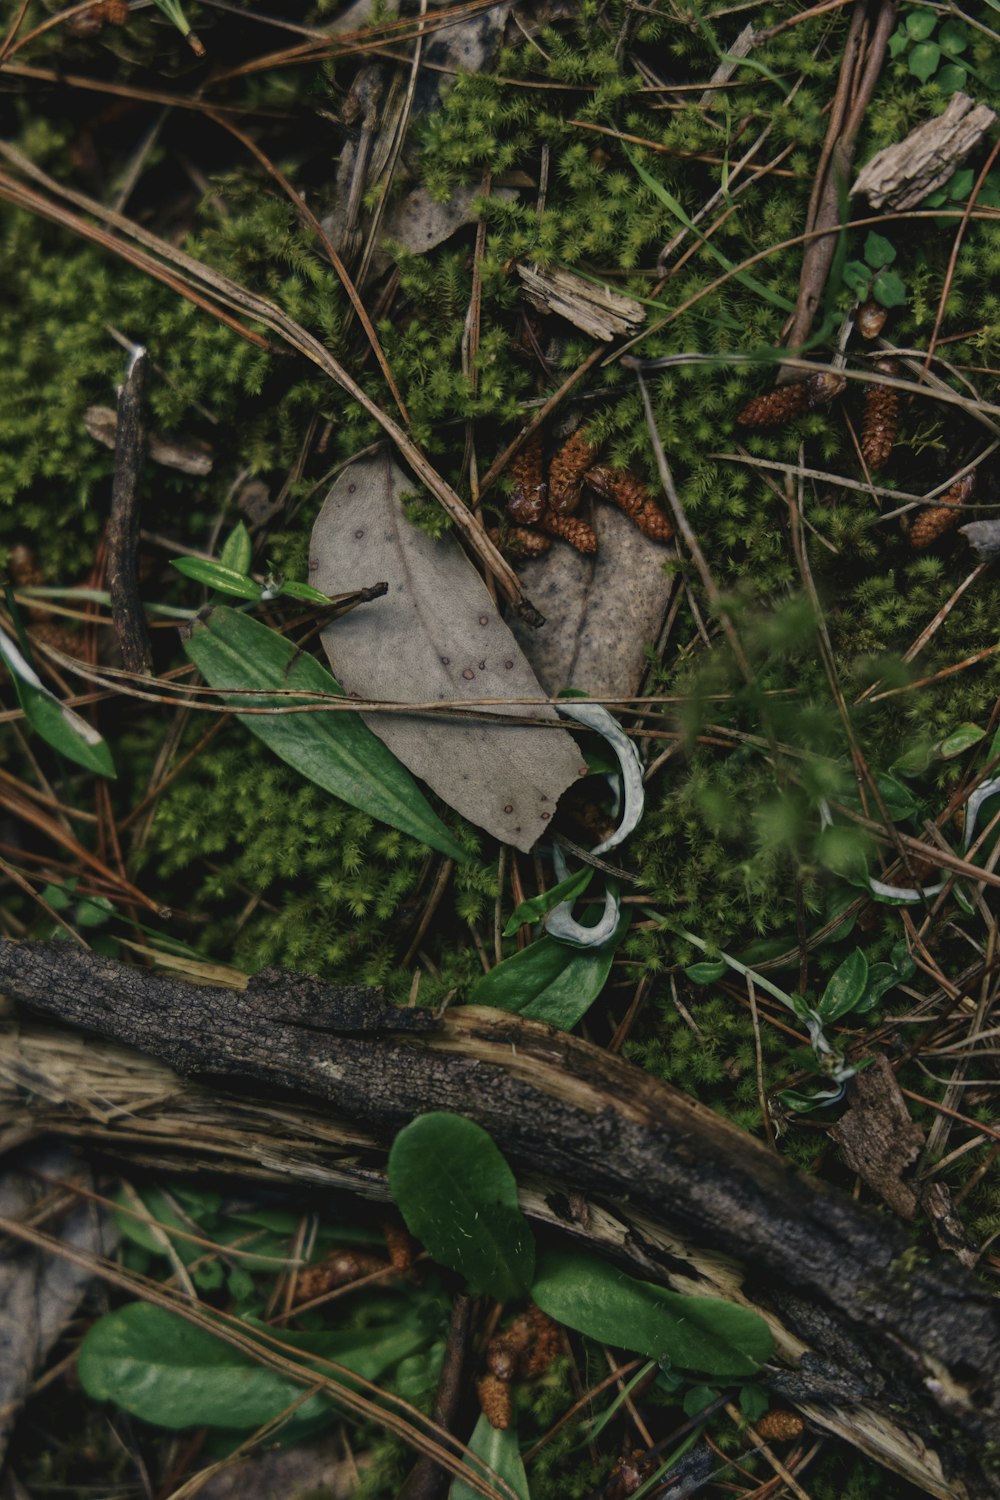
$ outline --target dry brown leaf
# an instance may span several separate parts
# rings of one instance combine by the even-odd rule
[[[521,562],[520,571],[524,586],[547,619],[536,631],[514,620],[513,633],[549,695],[571,686],[598,698],[636,695],[646,667],[645,645],[656,640],[671,596],[673,580],[664,570],[664,562],[675,554],[640,533],[626,516],[604,504],[595,505],[592,520],[598,539],[597,556],[583,556],[567,547],[555,547],[548,556]]]
[[[917,1207],[917,1198],[910,1186],[902,1180],[902,1174],[921,1152],[924,1138],[922,1129],[911,1119],[891,1065],[884,1054],[878,1054],[871,1066],[858,1073],[853,1082],[851,1107],[829,1132],[840,1146],[848,1166],[897,1213],[904,1218],[913,1218]]]
[[[389,581],[386,597],[329,625],[321,636],[334,673],[349,694],[392,702],[538,699],[546,696],[480,577],[453,536],[434,540],[404,518],[400,497],[415,485],[387,454],[349,466],[333,486],[313,529],[309,582],[330,595],[354,588],[360,578],[377,577]],[[429,716],[371,713],[362,718],[400,760],[466,819],[520,850],[528,850],[547,829],[561,793],[586,772],[579,749],[563,729],[488,724]],[[510,705],[491,712],[559,721],[554,708]]]

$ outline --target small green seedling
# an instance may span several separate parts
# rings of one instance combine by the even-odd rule
[[[932,81],[942,93],[949,96],[965,86],[970,71],[975,72],[968,60],[962,56],[969,44],[968,28],[960,21],[948,17],[941,23],[941,12],[921,8],[912,10],[904,17],[889,41],[890,55],[894,58],[905,57],[907,68],[922,84]]]
[[[864,259],[848,261],[843,267],[842,276],[844,282],[861,302],[871,297],[888,310],[903,305],[907,299],[906,285],[898,274],[890,268],[896,257],[896,249],[887,238],[871,231],[865,240]]]

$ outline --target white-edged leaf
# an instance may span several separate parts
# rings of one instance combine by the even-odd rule
[[[29,724],[48,744],[75,763],[106,777],[115,778],[116,772],[110,750],[100,733],[80,715],[59,700],[44,684],[10,638],[0,629],[0,655],[9,669],[20,705]]]

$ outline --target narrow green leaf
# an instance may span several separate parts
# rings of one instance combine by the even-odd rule
[[[250,534],[244,522],[240,520],[230,533],[221,549],[220,560],[222,565],[242,575],[247,575],[251,564],[253,548]]]
[[[171,559],[171,566],[186,577],[228,595],[258,602],[261,596],[261,587],[244,573],[213,560],[189,557]]]
[[[420,1239],[434,1259],[465,1276],[474,1295],[487,1294],[503,1301],[526,1295],[531,1284],[535,1262],[535,1245],[528,1225],[519,1207],[516,1181],[506,1161],[486,1131],[472,1121],[455,1114],[432,1112],[418,1117],[397,1134],[389,1155],[388,1174],[392,1195],[411,1232]]]
[[[751,1376],[772,1354],[771,1332],[765,1320],[747,1308],[715,1298],[682,1296],[649,1282],[634,1279],[599,1258],[578,1252],[550,1249],[543,1252],[531,1291],[532,1300],[553,1318],[591,1338],[688,1369],[724,1378]]]
[[[42,682],[15,644],[0,629],[0,655],[9,669],[18,699],[27,721],[43,740],[74,763],[108,778],[115,778],[116,772],[109,748],[97,730],[71,708],[63,704]]]
[[[729,966],[724,960],[699,962],[684,968],[685,975],[696,984],[707,984],[715,982],[728,972]]]
[[[895,260],[897,251],[891,241],[876,232],[872,231],[867,235],[864,250],[864,258],[867,265],[875,269],[885,268]]]
[[[309,713],[243,716],[245,725],[299,773],[347,803],[460,862],[467,858],[433,811],[410,774],[353,713],[316,711]],[[245,615],[220,605],[195,622],[184,649],[212,687],[255,691],[300,689],[305,695],[344,696],[337,682],[313,657],[298,652],[291,642]],[[307,699],[258,696],[248,698],[237,693],[227,694],[225,701],[236,706],[284,708]]]
[[[852,1011],[865,994],[868,978],[868,964],[864,953],[859,947],[841,963],[830,979],[816,1010],[824,1022],[833,1022]]]
[[[303,1385],[273,1371],[211,1333],[158,1306],[137,1301],[102,1317],[88,1332],[80,1349],[77,1370],[84,1389],[94,1400],[108,1400],[150,1423],[173,1430],[202,1425],[246,1430],[271,1421],[302,1394]],[[365,1379],[376,1380],[391,1366],[423,1344],[427,1336],[418,1328],[406,1326],[319,1334],[280,1334],[282,1340],[306,1358],[311,1354],[343,1364]],[[300,1408],[300,1415],[320,1416],[331,1407],[325,1397],[314,1396]]]
[[[307,584],[294,581],[286,581],[282,584],[281,593],[286,596],[309,602],[325,605],[330,603],[329,596]]]
[[[940,742],[936,748],[939,756],[945,759],[953,758],[963,753],[979,742],[985,737],[986,731],[974,723],[968,722],[960,725]]]
[[[626,911],[612,939],[600,949],[574,949],[546,935],[498,965],[476,983],[469,996],[469,1003],[503,1009],[571,1031],[601,993],[607,981],[614,958],[614,951],[626,934],[632,917]]]
[[[504,937],[512,936],[521,925],[537,922],[561,902],[573,899],[587,889],[594,872],[592,866],[587,866],[578,872],[569,876],[542,894],[521,902],[513,912],[503,932]]]
[[[484,1464],[499,1480],[504,1481],[521,1500],[530,1500],[527,1478],[521,1456],[515,1428],[494,1429],[483,1412],[479,1418],[468,1444],[469,1451]],[[462,1480],[455,1477],[449,1491],[449,1500],[482,1500],[480,1493]],[[471,1465],[467,1458],[464,1463],[478,1475],[482,1476],[482,1465]]]

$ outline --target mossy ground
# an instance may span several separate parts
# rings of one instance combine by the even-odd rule
[[[716,355],[648,374],[657,425],[687,514],[753,670],[749,686],[719,631],[706,648],[686,604],[649,676],[650,691],[687,699],[654,723],[684,743],[655,778],[631,856],[650,910],[732,952],[768,939],[771,953],[790,950],[851,895],[859,859],[878,867],[876,844],[845,822],[826,827],[825,805],[857,795],[847,731],[836,711],[791,543],[781,476],[723,456],[735,454],[862,479],[850,430],[859,423],[860,388],[778,432],[746,435],[735,420],[746,400],[768,386],[799,275],[800,245],[774,250],[743,280],[721,271],[801,234],[847,22],[836,10],[783,29],[784,6],[755,9],[754,25],[778,29],[706,110],[693,94],[653,88],[633,64],[644,57],[670,82],[707,80],[737,21],[584,2],[574,17],[502,50],[493,73],[455,77],[438,107],[412,123],[406,170],[443,200],[458,186],[508,180],[522,184],[517,202],[482,196],[481,345],[474,386],[460,356],[474,275],[471,229],[428,255],[395,253],[396,295],[377,329],[421,445],[444,476],[467,494],[466,432],[474,430],[481,471],[521,426],[529,403],[551,393],[592,351],[568,325],[545,324],[539,359],[524,332],[516,259],[569,267],[649,301],[649,330],[635,351],[645,358]],[[254,475],[285,500],[257,552],[302,578],[309,529],[325,494],[324,476],[380,436],[377,425],[325,378],[289,355],[265,352],[124,262],[42,220],[5,208],[0,266],[0,552],[28,540],[48,584],[88,582],[107,513],[112,457],[84,434],[84,409],[111,402],[124,357],[109,328],[149,347],[151,425],[210,442],[216,463],[207,481],[148,466],[142,499],[144,528],[178,546],[204,549],[235,521],[238,485]],[[135,881],[176,913],[170,935],[251,971],[267,963],[381,984],[403,999],[413,976],[401,965],[435,871],[425,849],[305,784],[233,722],[159,796],[149,834],[124,851]],[[911,666],[901,658],[972,569],[965,544],[949,538],[929,556],[913,555],[886,498],[807,479],[801,505],[809,555],[855,744],[875,774],[929,749],[899,826],[916,834],[991,741],[1000,689],[1000,656],[940,676],[996,642],[1000,583],[991,569],[967,589]],[[388,393],[359,336],[337,277],[275,183],[226,136],[185,111],[171,111],[146,158],[126,211],[254,290],[266,293],[323,340],[381,403]],[[725,985],[696,990],[680,976],[685,1015],[666,980],[695,955],[673,932],[647,922],[626,941],[612,988],[589,1022],[598,1038],[615,1027],[639,978],[653,982],[625,1051],[644,1066],[759,1131],[755,1041],[749,1015]],[[358,63],[350,56],[231,81],[225,99],[251,111],[258,139],[318,213],[329,208],[340,111]],[[123,178],[153,106],[131,104],[124,120],[85,90],[17,86],[4,98],[5,135],[52,175],[108,199]],[[963,233],[940,323],[952,383],[994,403],[1000,350],[1000,222],[974,214]],[[469,924],[490,944],[494,905],[513,906],[492,843],[471,828],[457,830],[473,857],[455,874],[423,945],[421,1002],[466,992],[481,967]],[[137,12],[125,33],[73,40],[60,28],[31,48],[31,61],[69,73],[183,90],[190,56],[159,16]],[[924,350],[934,327],[958,219],[941,216],[876,226],[891,239],[908,296],[885,330],[897,347]],[[926,401],[905,405],[900,439],[881,485],[922,493],[984,448],[988,436],[967,412]],[[656,481],[655,461],[634,375],[613,357],[574,392],[608,458]],[[905,50],[887,60],[857,148],[859,162],[947,104],[947,90],[913,75]],[[111,802],[122,816],[143,797],[170,715],[123,698],[100,710],[120,767]],[[810,956],[809,994],[859,941],[876,961],[903,935],[900,912],[882,905],[862,930],[841,930]],[[660,280],[655,260],[680,225],[665,193],[691,216],[719,187],[728,215]],[[952,901],[932,932],[940,963],[960,962],[982,929]],[[888,1482],[862,1467],[845,1479],[842,1456],[816,1465],[811,1493],[860,1496]],[[973,1186],[963,1209],[972,1234],[985,1238],[1000,1228],[1000,1190],[986,1175]],[[817,321],[816,354],[827,357],[854,296],[836,273]],[[149,544],[145,597],[172,605],[200,602]],[[761,1042],[767,1089],[777,1087],[801,1062],[780,1031],[765,1024]],[[965,52],[975,80],[997,80],[1000,55],[985,13]],[[538,1468],[536,1496],[585,1493],[594,1473],[572,1490],[561,1441]],[[212,12],[205,35],[217,58],[255,50],[232,18]],[[789,154],[745,191],[731,166],[766,126],[762,160]],[[965,755],[946,759],[930,749],[967,721],[987,732]],[[33,747],[66,801],[89,794],[83,780]],[[793,1123],[783,1149],[806,1165],[816,1156],[816,1131]],[[19,738],[0,748],[5,771],[32,780],[31,762]],[[41,931],[31,903],[8,889],[13,931]],[[158,670],[182,660],[170,627],[155,632]],[[998,467],[990,457],[980,467],[979,497],[992,497]],[[316,25],[334,7],[301,5],[301,21]],[[177,748],[192,749],[205,728],[196,716]],[[535,199],[544,153],[550,174],[543,209]],[[844,253],[859,256],[866,230],[848,233]],[[491,522],[502,512],[503,486],[485,504]],[[920,1092],[939,1098],[940,1082],[917,1075]],[[704,609],[696,573],[676,565]],[[391,1493],[373,1469],[365,1493]]]

